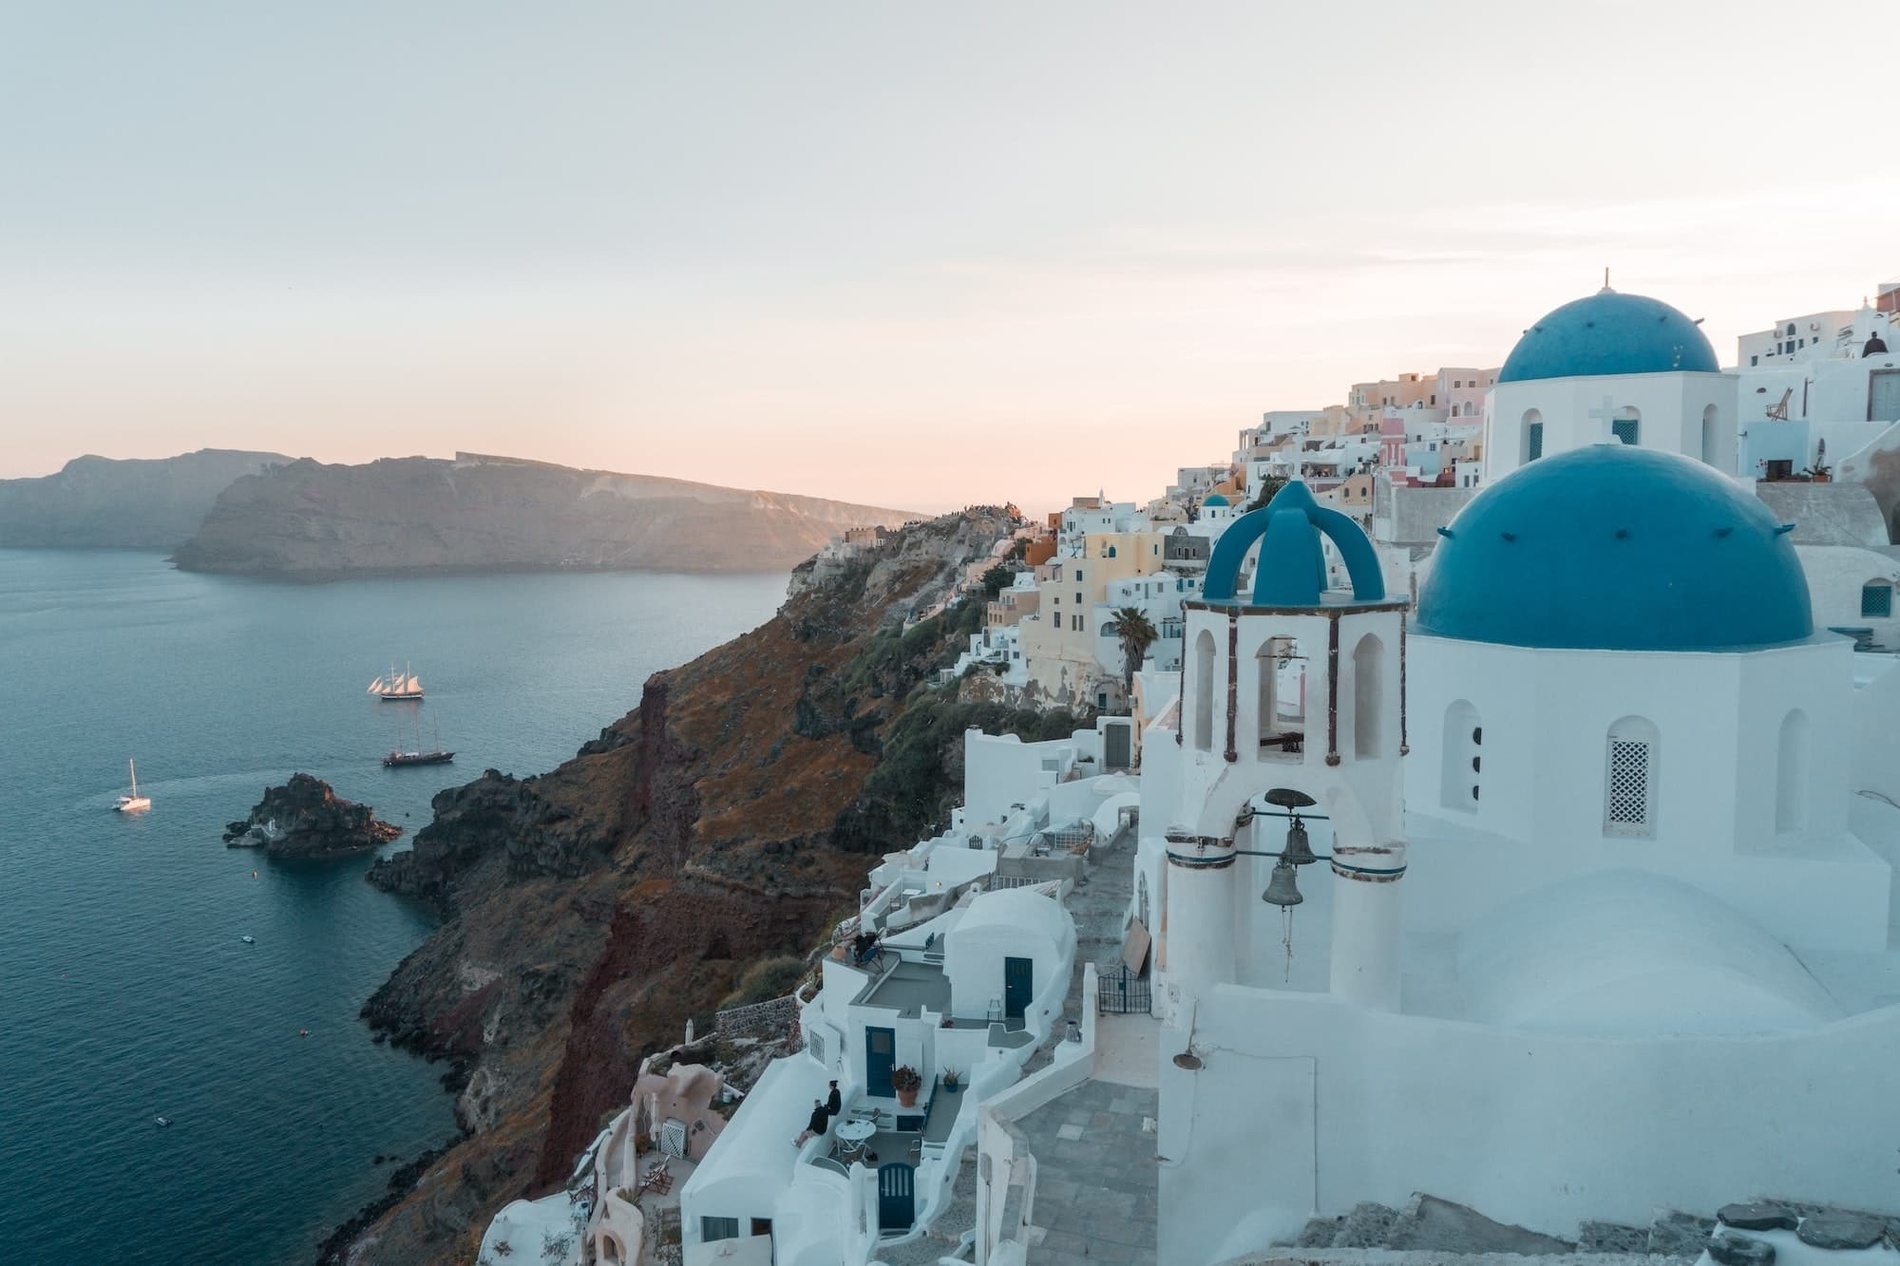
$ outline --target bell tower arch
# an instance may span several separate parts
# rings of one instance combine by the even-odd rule
[[[1405,682],[1406,600],[1387,597],[1374,549],[1356,522],[1316,503],[1303,483],[1295,480],[1265,507],[1238,518],[1217,541],[1200,597],[1184,604],[1187,644],[1202,649],[1184,664],[1182,734],[1195,737],[1184,745],[1179,797],[1167,828],[1169,958],[1164,987],[1179,1005],[1234,979],[1252,953],[1248,932],[1267,870],[1268,834],[1244,827],[1271,805],[1307,805],[1332,825],[1333,936],[1330,989],[1364,1005],[1392,1009],[1398,1005],[1398,883],[1405,871],[1400,760],[1406,749]],[[1273,905],[1298,892],[1287,857],[1277,860],[1267,890]],[[1350,577],[1346,589],[1325,588],[1329,548]]]

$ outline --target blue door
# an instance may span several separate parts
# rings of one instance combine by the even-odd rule
[[[892,1098],[896,1095],[892,1082],[892,1073],[895,1066],[895,1051],[894,1030],[886,1028],[866,1028],[866,1094],[872,1097]]]
[[[1033,992],[1033,961],[1027,958],[1005,957],[1004,962],[1004,1014],[1006,1019],[1022,1018],[1031,1000]]]
[[[903,1162],[893,1162],[881,1166],[878,1171],[879,1211],[879,1231],[908,1231],[914,1222],[914,1171],[910,1164]]]

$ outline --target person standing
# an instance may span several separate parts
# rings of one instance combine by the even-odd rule
[[[834,1117],[841,1113],[841,1094],[837,1080],[831,1080],[829,1084],[829,1095],[825,1103],[825,1108],[828,1115]]]

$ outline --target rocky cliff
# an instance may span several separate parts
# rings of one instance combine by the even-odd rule
[[[184,570],[273,575],[309,579],[370,572],[399,573],[437,570],[636,569],[687,571],[774,571],[788,568],[849,527],[898,524],[918,516],[903,511],[668,479],[576,469],[519,460],[459,453],[454,460],[402,457],[352,467],[299,460],[230,484],[175,561]]]
[[[59,473],[45,477],[0,480],[0,548],[99,548],[174,549],[193,535],[224,489],[241,477],[258,474],[272,464],[292,460],[274,453],[208,449],[159,460],[116,460],[87,455],[68,462]]]
[[[909,845],[956,794],[964,724],[1066,735],[1074,719],[957,703],[955,688],[923,685],[980,619],[980,598],[904,629],[903,614],[938,607],[968,560],[985,555],[1016,520],[1000,510],[979,509],[908,528],[792,599],[767,625],[646,682],[638,707],[553,772],[520,780],[489,771],[473,783],[440,794],[412,849],[375,865],[371,881],[436,905],[448,919],[364,1006],[365,1016],[402,1046],[456,1061],[466,1078],[456,1109],[467,1134],[396,1205],[334,1242],[327,1259],[362,1265],[468,1262],[489,1216],[510,1198],[546,1192],[564,1180],[606,1116],[624,1106],[641,1054],[677,1040],[690,1016],[706,1031],[711,1012],[761,960],[804,955],[855,903],[871,854]]]
[[[372,808],[338,797],[328,783],[299,771],[283,786],[268,788],[246,819],[230,822],[223,837],[227,847],[259,847],[270,857],[282,860],[321,860],[358,854],[399,838],[403,829],[375,819]]]

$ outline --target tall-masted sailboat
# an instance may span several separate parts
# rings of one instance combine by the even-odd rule
[[[149,798],[140,795],[137,788],[135,763],[129,759],[128,764],[131,781],[131,790],[129,795],[119,795],[114,810],[124,813],[145,811],[150,809],[151,803]]]
[[[448,763],[452,761],[455,752],[442,749],[439,734],[439,724],[435,724],[435,746],[433,750],[425,751],[421,749],[418,721],[414,751],[391,750],[382,760],[383,766],[392,768],[416,765],[426,765]]]
[[[385,701],[396,701],[419,700],[425,696],[421,680],[406,666],[400,674],[392,666],[387,676],[379,676],[370,683],[367,692],[378,696]]]

